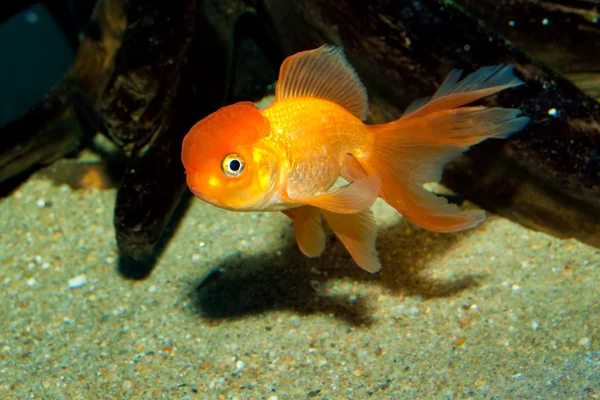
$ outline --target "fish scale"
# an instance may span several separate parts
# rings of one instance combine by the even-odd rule
[[[288,163],[287,189],[290,196],[299,197],[325,192],[333,186],[339,177],[344,156],[349,153],[359,158],[368,150],[372,143],[372,136],[360,120],[335,103],[321,99],[300,97],[279,101],[261,112],[271,123],[271,134],[263,140],[282,150]]]

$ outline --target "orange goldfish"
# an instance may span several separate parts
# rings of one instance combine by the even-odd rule
[[[464,211],[423,188],[424,183],[440,181],[443,167],[471,146],[489,138],[505,138],[525,127],[530,118],[520,116],[520,110],[465,105],[486,96],[523,84],[514,74],[511,66],[495,66],[483,67],[459,81],[461,71],[452,70],[432,97],[415,101],[397,121],[369,126],[363,122],[367,116],[368,107],[366,90],[355,71],[346,59],[341,48],[328,45],[288,57],[281,66],[274,103],[261,111],[252,102],[242,102],[224,107],[196,123],[183,140],[182,159],[187,175],[187,184],[196,197],[220,208],[237,211],[281,211],[294,220],[294,232],[299,248],[306,256],[315,257],[324,251],[326,239],[322,223],[323,218],[346,248],[358,266],[370,272],[377,272],[381,266],[375,246],[377,230],[371,207],[379,196],[413,223],[431,231],[452,232],[474,227],[485,219],[484,211]],[[345,186],[332,188],[340,176],[349,183]]]

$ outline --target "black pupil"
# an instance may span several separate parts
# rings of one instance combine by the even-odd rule
[[[241,166],[241,164],[239,160],[234,160],[236,159],[229,161],[229,167],[231,171],[236,172],[240,170]]]

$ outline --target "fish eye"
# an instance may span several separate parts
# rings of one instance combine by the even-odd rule
[[[228,155],[223,159],[222,164],[222,169],[225,174],[230,177],[237,177],[243,172],[244,168],[244,162],[241,156],[237,154],[233,153]]]

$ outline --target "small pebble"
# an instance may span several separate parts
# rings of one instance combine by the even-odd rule
[[[88,282],[87,277],[84,275],[79,275],[77,276],[72,278],[68,281],[68,285],[70,289],[74,289],[79,288],[87,284]]]
[[[240,360],[239,359],[236,363],[236,369],[235,373],[238,373],[244,368],[245,364]]]
[[[589,346],[591,341],[590,338],[586,337],[582,338],[581,338],[578,343],[580,346],[585,347]]]
[[[591,352],[584,355],[584,359],[586,363],[590,364],[595,367],[600,367],[600,352]]]
[[[408,311],[411,315],[415,316],[419,314],[420,314],[420,310],[415,306],[411,307],[409,311]]]
[[[537,321],[532,321],[531,324],[532,329],[535,331],[537,331],[538,330],[540,325],[539,324]]]
[[[289,320],[290,323],[293,327],[298,328],[300,325],[300,318],[296,316],[292,316]]]
[[[405,305],[399,305],[392,307],[389,311],[390,315],[395,318],[401,318],[405,312]]]

